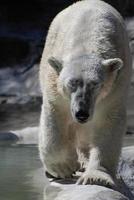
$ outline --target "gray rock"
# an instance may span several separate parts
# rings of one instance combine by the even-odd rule
[[[116,191],[109,189],[105,187],[94,185],[84,185],[86,186],[80,185],[66,185],[62,186],[50,186],[45,189],[44,196],[44,200],[127,200],[129,199],[120,193]]]
[[[37,65],[33,65],[31,69],[30,69],[25,73],[16,74],[15,68],[8,67],[0,69],[0,100],[5,98],[7,100],[6,103],[11,104],[17,103],[22,104],[27,103],[29,99],[26,99],[26,97],[35,96],[41,96],[38,78],[38,65],[36,64]],[[1,100],[0,102],[1,104]]]
[[[128,131],[132,133],[134,133],[134,103],[133,105],[134,97],[134,17],[126,19],[126,26],[129,38],[130,43],[130,47],[132,56],[132,71],[131,82],[129,94],[127,108],[127,121]]]
[[[120,0],[103,0],[106,2],[110,4],[114,7],[124,16],[133,16],[134,14],[134,1],[132,0],[122,0],[124,1]]]
[[[19,139],[16,134],[15,134],[11,132],[0,132],[0,142],[3,141],[10,141],[10,142],[14,141],[18,141]]]
[[[29,128],[25,128],[21,130],[17,130],[9,132],[0,132],[0,144],[4,142],[5,142],[5,145],[7,141],[9,143],[22,144],[31,144],[29,145],[37,144],[38,142],[38,134],[39,130],[38,129],[40,128],[36,127],[27,127]]]
[[[38,129],[40,128],[36,127],[27,127],[29,128],[25,128],[21,130],[18,130],[14,131],[14,133],[18,139],[17,144],[37,144],[38,142],[38,134],[39,130]]]
[[[13,104],[4,104],[0,105],[0,132],[6,132],[10,131],[19,130],[23,129],[27,127],[34,127],[39,125],[40,114],[41,104],[41,100],[38,96],[38,98],[33,97],[28,103],[20,104],[17,103]]]
[[[130,197],[130,199],[132,198],[132,200],[134,199],[134,146],[129,146],[131,147],[127,147],[123,148],[122,153],[121,159],[119,164],[118,171],[119,176],[122,178],[122,191],[124,191],[124,195],[125,194]],[[131,197],[133,196],[133,198]]]
[[[124,147],[122,151],[122,155],[120,161],[118,169],[118,177],[120,177],[120,181],[118,184],[118,191],[113,190],[108,188],[96,185],[76,185],[74,180],[69,183],[69,180],[68,182],[58,180],[53,181],[49,179],[49,183],[48,180],[44,174],[42,168],[34,172],[32,181],[35,188],[40,187],[42,187],[42,185],[45,185],[44,192],[44,200],[134,200],[134,150],[134,146],[130,146],[132,147]]]

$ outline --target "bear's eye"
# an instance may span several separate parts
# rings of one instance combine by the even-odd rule
[[[75,81],[69,81],[67,85],[70,91],[71,92],[75,92],[77,88],[77,85]]]
[[[78,87],[83,87],[83,83],[82,80],[76,79],[71,79],[73,80],[69,80],[67,84],[68,89],[69,87],[70,92],[75,92],[76,91]]]
[[[92,89],[97,88],[100,86],[100,83],[96,81],[92,81],[88,84],[88,88]]]
[[[99,86],[99,82],[98,82],[92,81],[94,82],[91,82],[92,87],[96,88],[97,87]]]

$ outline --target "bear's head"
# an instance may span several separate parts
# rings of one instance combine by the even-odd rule
[[[95,109],[95,105],[107,96],[110,92],[115,82],[120,70],[123,65],[123,61],[119,58],[102,59],[94,55],[90,56],[81,56],[77,58],[66,61],[61,61],[53,57],[49,58],[49,63],[56,71],[58,75],[58,84],[57,88],[58,88],[60,94],[65,98],[67,98],[70,105],[70,109],[74,120],[79,123],[84,123],[93,118],[94,111]]]

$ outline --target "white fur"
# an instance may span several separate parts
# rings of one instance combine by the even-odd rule
[[[123,20],[119,13],[109,5],[99,0],[85,0],[72,5],[58,14],[51,24],[48,34],[40,66],[40,79],[43,97],[43,101],[41,118],[39,144],[40,154],[46,170],[54,176],[63,178],[72,175],[73,172],[77,170],[79,166],[77,156],[78,158],[77,151],[84,155],[86,169],[78,183],[86,184],[87,182],[108,185],[112,185],[114,184],[113,180],[115,176],[116,168],[120,152],[122,140],[122,137],[126,129],[126,102],[130,77],[131,66],[131,62],[127,36]],[[88,66],[89,64],[85,55],[91,55],[96,55],[103,61],[107,59],[120,58],[123,62],[123,66],[116,81],[111,74],[105,81],[105,84],[97,100],[95,108],[94,115],[92,120],[82,125],[74,122],[71,115],[69,100],[65,95],[63,85],[56,72],[48,63],[48,59],[52,56],[56,58],[66,65],[74,59],[83,59],[83,66]],[[79,66],[76,68],[72,68],[69,73],[63,75],[69,77],[74,71],[75,74],[81,74],[81,67]]]

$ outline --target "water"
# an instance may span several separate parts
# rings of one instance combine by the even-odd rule
[[[43,175],[43,171],[39,169],[41,169],[42,165],[40,161],[38,153],[38,149],[36,145],[26,145],[4,144],[0,144],[0,200],[42,200],[43,198],[43,190],[45,185],[45,181]],[[124,146],[129,146],[134,144],[134,136],[132,135],[128,135],[127,137],[126,135],[124,142]]]
[[[134,144],[134,134],[129,134],[131,135],[127,135],[125,136],[123,146],[133,146]]]
[[[42,199],[43,189],[43,184],[40,183],[39,180],[34,180],[37,178],[33,176],[37,170],[41,167],[41,165],[38,154],[38,150],[36,146],[30,146],[22,145],[12,146],[8,145],[8,146],[4,145],[0,146],[0,200],[40,200]]]

